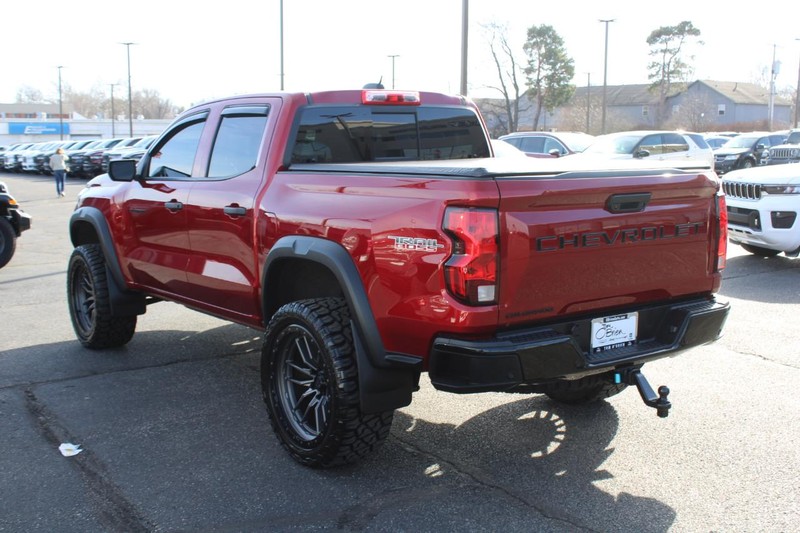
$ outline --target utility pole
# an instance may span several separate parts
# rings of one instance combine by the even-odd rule
[[[132,96],[131,79],[130,56],[130,46],[138,43],[130,42],[119,43],[126,46],[127,50],[127,62],[128,84],[128,105],[129,127],[129,135],[132,139],[133,135],[132,118]]]
[[[601,133],[605,134],[606,132],[607,95],[607,74],[608,52],[608,41],[609,23],[615,21],[615,19],[600,19],[599,21],[605,23],[605,44],[604,67],[603,87],[602,96],[602,110],[601,129]]]
[[[283,0],[280,0],[280,90],[283,91],[284,89],[284,17]]]
[[[768,118],[768,131],[773,131],[774,100],[775,90],[775,79],[777,74],[776,69],[776,49],[777,45],[773,43],[773,55],[771,67],[771,71],[769,91]]]
[[[63,140],[63,118],[62,95],[62,85],[61,70],[64,66],[57,66],[58,72],[58,88],[59,110],[59,130],[60,140]]]
[[[398,55],[390,55],[386,56],[392,58],[392,89],[395,89],[395,59],[400,56]]]
[[[117,84],[111,83],[110,86],[111,111],[111,113],[112,138],[116,138],[115,131],[115,121],[114,98],[114,88]]]
[[[468,0],[462,0],[462,39],[461,62],[461,78],[460,89],[461,95],[466,96],[467,94],[467,73],[468,63],[467,59],[468,55],[467,53],[468,49]]]
[[[591,74],[587,72],[587,100],[586,123],[586,133],[588,134],[590,131],[590,119],[591,97]]]
[[[800,127],[800,63],[799,61],[798,72],[798,79],[796,91],[795,112],[794,123],[794,127]],[[800,38],[795,38],[795,41],[800,41]]]

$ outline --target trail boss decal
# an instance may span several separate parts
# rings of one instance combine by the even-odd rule
[[[653,226],[649,227],[620,229],[595,232],[586,232],[554,236],[539,237],[535,241],[535,251],[540,252],[554,251],[569,248],[588,248],[627,243],[634,243],[679,238],[689,237],[700,233],[704,224],[700,222],[691,222],[669,226]]]
[[[436,252],[439,248],[444,248],[444,244],[439,243],[436,239],[430,239],[409,237],[397,236],[388,236],[388,238],[394,241],[394,247],[396,250],[407,251],[417,251]]]

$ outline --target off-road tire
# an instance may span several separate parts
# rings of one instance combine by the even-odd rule
[[[772,257],[776,256],[782,252],[778,250],[774,250],[748,244],[741,244],[741,247],[748,252],[754,255],[761,257]]]
[[[324,468],[355,462],[378,448],[388,436],[395,411],[365,414],[360,411],[358,373],[347,305],[342,298],[320,298],[293,302],[281,307],[269,321],[262,350],[261,369],[262,392],[272,426],[282,445],[297,462],[306,466]]]
[[[611,382],[608,376],[601,375],[599,376],[590,376],[578,380],[566,381],[561,381],[551,384],[544,392],[548,397],[556,402],[573,405],[581,405],[600,401],[620,393],[627,388],[627,384]]]
[[[99,245],[91,244],[76,247],[70,257],[67,275],[67,297],[69,310],[74,330],[81,344],[92,349],[102,349],[122,346],[130,341],[135,331],[137,320],[136,315],[119,317],[112,314],[105,258]]]
[[[16,233],[10,222],[5,218],[0,217],[0,268],[6,265],[11,259],[14,254],[16,245]]]

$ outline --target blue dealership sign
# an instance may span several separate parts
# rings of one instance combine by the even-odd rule
[[[69,128],[69,124],[34,122],[25,123],[21,122],[13,122],[8,124],[9,134],[16,135],[54,135],[63,134],[68,135],[70,130]],[[62,130],[59,132],[59,126],[62,126]]]

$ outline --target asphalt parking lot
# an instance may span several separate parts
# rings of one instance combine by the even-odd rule
[[[359,464],[323,472],[302,467],[291,461],[271,432],[261,398],[258,371],[260,332],[212,318],[168,302],[152,306],[140,320],[134,340],[124,348],[102,352],[84,350],[74,338],[65,301],[65,270],[71,249],[66,224],[83,180],[68,179],[66,198],[57,198],[52,178],[1,174],[13,194],[33,219],[33,227],[19,239],[15,257],[0,272],[0,531],[92,532],[125,531],[487,531],[796,532],[800,523],[800,330],[795,326],[800,309],[800,259],[753,257],[731,244],[722,295],[733,304],[725,335],[719,342],[644,367],[652,386],[669,385],[674,406],[668,419],[659,419],[633,389],[589,409],[557,405],[538,395],[485,394],[461,396],[434,391],[425,376],[412,404],[396,413],[391,435],[381,450]],[[60,443],[78,444],[83,452],[68,458],[58,452]]]

